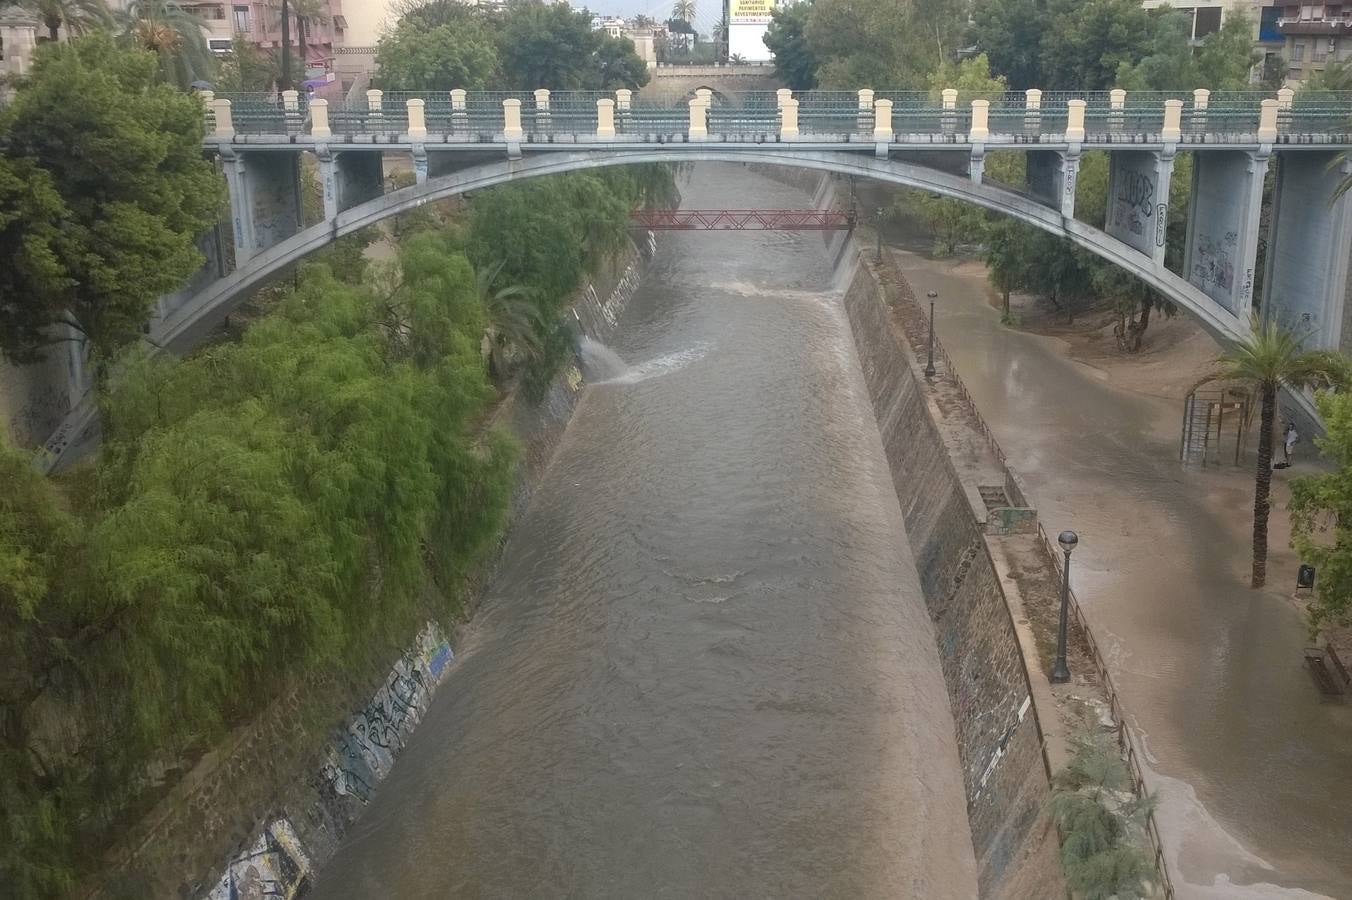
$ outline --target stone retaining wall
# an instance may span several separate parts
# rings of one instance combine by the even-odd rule
[[[1046,859],[1041,850],[1048,833],[1040,812],[1049,790],[1040,734],[1022,652],[1001,585],[984,540],[985,511],[974,508],[947,451],[917,363],[899,332],[878,281],[868,266],[860,264],[848,288],[844,302],[885,449],[928,608],[935,625],[944,674],[956,727],[982,897],[1027,896],[1011,892],[1010,885],[1029,881],[1019,870],[1025,860]],[[1058,895],[1055,886],[1044,884],[1047,898]]]

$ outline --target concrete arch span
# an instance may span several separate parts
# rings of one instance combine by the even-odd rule
[[[1199,289],[1120,240],[1013,190],[897,160],[839,151],[721,149],[712,147],[698,150],[626,149],[584,150],[535,154],[519,160],[505,159],[479,164],[362,203],[338,214],[333,220],[308,228],[258,254],[231,275],[210,284],[159,323],[151,332],[156,344],[176,352],[188,351],[206,331],[218,324],[243,297],[301,259],[337,239],[432,201],[521,179],[617,165],[662,162],[683,163],[705,161],[774,165],[856,176],[928,191],[971,203],[1010,216],[1069,240],[1131,273],[1192,314],[1216,337],[1230,342],[1248,334],[1248,322],[1221,307]]]
[[[1006,214],[1071,241],[1135,275],[1196,317],[1210,333],[1228,343],[1248,335],[1250,324],[1222,308],[1199,289],[1120,240],[1015,191],[895,159],[834,150],[718,148],[628,149],[619,147],[540,153],[516,160],[504,159],[481,163],[372,199],[339,213],[335,218],[304,230],[255,255],[230,275],[211,283],[153,325],[147,340],[156,348],[181,353],[189,351],[228,315],[246,296],[310,254],[340,238],[427,203],[521,179],[619,165],[659,162],[682,163],[705,161],[772,165],[862,177],[937,193]],[[91,445],[97,434],[97,402],[92,390],[80,399],[46,443],[36,465],[45,471],[53,470]],[[1314,415],[1312,402],[1301,393],[1291,397],[1309,415]]]

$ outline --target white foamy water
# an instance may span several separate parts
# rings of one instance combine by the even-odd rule
[[[710,351],[711,345],[706,342],[698,342],[687,348],[659,356],[631,367],[612,349],[585,336],[580,344],[583,368],[593,384],[631,384],[677,371],[702,358]]]

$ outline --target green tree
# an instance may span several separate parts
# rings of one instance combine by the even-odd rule
[[[481,90],[492,85],[499,68],[497,49],[491,34],[482,19],[474,18],[457,25],[444,24],[428,27],[418,21],[406,20],[381,38],[377,47],[378,82],[385,90],[408,91],[448,91],[452,89]]]
[[[81,35],[97,29],[110,27],[113,22],[113,16],[105,0],[23,0],[16,5],[37,15],[47,28],[49,41],[55,42],[59,40],[62,26],[72,35]]]
[[[1246,340],[1234,344],[1217,358],[1215,370],[1205,381],[1237,381],[1260,399],[1260,413],[1253,516],[1252,565],[1252,587],[1263,588],[1266,578],[1267,538],[1272,470],[1272,444],[1278,391],[1283,388],[1295,390],[1341,386],[1348,382],[1347,361],[1335,352],[1320,350],[1304,350],[1300,339],[1275,323],[1254,326],[1252,333]]]
[[[68,211],[62,219],[64,283],[73,286],[54,292],[51,278],[16,286],[15,300],[0,306],[0,348],[15,359],[33,353],[35,328],[68,320],[89,338],[97,355],[104,359],[135,338],[158,296],[179,287],[201,262],[194,240],[215,221],[222,193],[219,178],[200,150],[205,121],[198,98],[181,94],[158,80],[156,59],[151,53],[117,48],[108,37],[91,36],[71,44],[49,45],[40,49],[31,76],[0,115],[0,130],[7,132],[6,158],[45,171]]]
[[[974,45],[989,57],[992,70],[1004,76],[1012,89],[1021,91],[1042,86],[1041,47],[1048,23],[1043,0],[979,0],[972,6]]]
[[[982,257],[988,267],[988,280],[1002,295],[1002,316],[1007,323],[1011,317],[1010,302],[1012,292],[1025,290],[1031,284],[1031,268],[1034,262],[1029,250],[1029,227],[1009,217],[999,217],[985,229],[982,247]]]
[[[772,12],[771,21],[762,40],[772,53],[776,76],[788,87],[796,91],[805,91],[816,87],[818,62],[807,39],[806,32],[813,5],[811,0],[801,0],[801,2],[777,5]]]
[[[1315,399],[1325,430],[1324,436],[1315,440],[1323,456],[1337,467],[1332,470],[1294,479],[1291,484],[1292,544],[1303,561],[1314,565],[1318,572],[1314,602],[1310,609],[1311,630],[1316,633],[1325,626],[1352,623],[1352,398],[1345,394],[1323,393]]]
[[[6,885],[6,895],[18,898],[57,896],[73,888],[70,860],[75,849],[71,831],[72,807],[76,802],[74,781],[34,741],[34,703],[59,677],[66,654],[83,650],[84,593],[67,589],[80,538],[78,526],[53,485],[34,471],[29,456],[0,442],[0,538],[0,649],[6,664],[0,668],[0,882]]]
[[[1144,849],[1146,820],[1155,804],[1154,798],[1136,796],[1132,776],[1112,738],[1097,727],[1097,723],[1088,723],[1071,736],[1072,756],[1067,766],[1054,775],[1052,796],[1048,805],[1062,838],[1060,857],[1067,881],[1075,896],[1089,900],[1142,900],[1155,895],[1151,886],[1156,874],[1149,855]],[[1130,797],[1124,802],[1119,799],[1124,793]]]
[[[1049,0],[1046,6],[1046,30],[1041,41],[1041,69],[1045,90],[1106,90],[1114,87],[1119,69],[1124,63],[1131,65],[1137,63],[1152,43],[1151,15],[1134,0]]]
[[[122,16],[122,24],[128,38],[136,47],[154,53],[159,61],[161,73],[165,80],[185,89],[194,81],[208,79],[216,67],[206,39],[206,25],[201,19],[172,0],[131,0]]]
[[[237,35],[232,41],[232,51],[218,63],[215,83],[216,89],[222,92],[238,92],[259,93],[272,91],[280,78],[280,66],[278,57],[262,50],[252,42]]]
[[[646,69],[633,51],[632,41],[612,38],[603,31],[593,31],[589,14],[559,3],[545,3],[540,0],[522,0],[509,6],[503,15],[498,36],[499,57],[506,87],[513,90],[613,90],[619,88],[637,89],[648,81]],[[632,62],[619,62],[626,55],[634,57]]]
[[[60,223],[70,215],[48,173],[29,160],[0,158],[0,257],[8,261],[0,270],[0,318],[6,333],[5,346],[9,356],[24,363],[40,358],[43,345],[54,339],[49,326],[61,319],[76,285],[67,270],[64,260],[69,251]]]
[[[937,98],[944,88],[958,90],[958,104],[968,107],[973,99],[998,100],[1009,89],[1005,77],[992,74],[989,60],[985,52],[958,62],[945,61],[929,76],[929,86],[932,97]]]

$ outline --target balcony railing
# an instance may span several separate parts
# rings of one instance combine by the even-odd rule
[[[1326,16],[1309,18],[1297,17],[1282,17],[1277,20],[1278,31],[1285,35],[1336,35],[1352,33],[1352,16]]]

